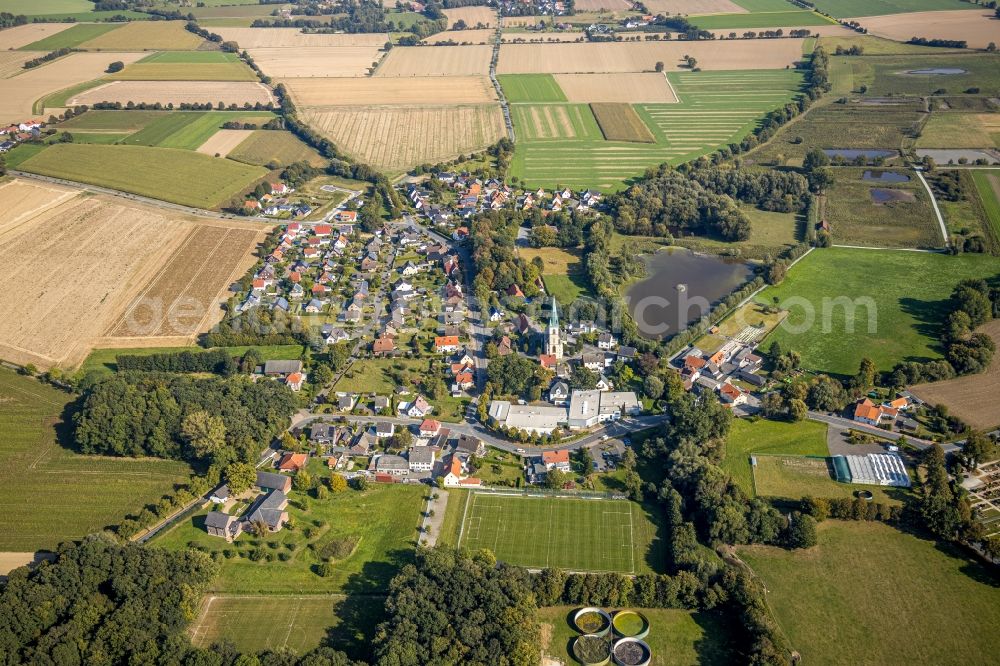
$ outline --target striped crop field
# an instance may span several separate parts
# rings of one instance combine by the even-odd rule
[[[712,152],[718,148],[740,140],[755,129],[765,114],[796,98],[802,83],[801,74],[791,70],[750,70],[746,71],[680,72],[667,74],[680,102],[675,104],[634,104],[634,108],[657,141],[649,144],[604,140],[589,107],[576,104],[511,104],[517,140],[512,172],[530,186],[552,187],[557,184],[578,189],[590,188],[616,191],[649,168],[665,162],[679,164]]]

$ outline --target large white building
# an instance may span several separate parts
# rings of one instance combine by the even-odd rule
[[[567,411],[565,407],[542,405],[523,405],[513,404],[509,401],[493,400],[490,405],[489,414],[490,418],[500,426],[523,431],[534,434],[549,434],[558,427],[567,423]]]
[[[641,410],[641,406],[634,392],[590,391],[572,391],[568,407],[543,405],[517,405],[508,401],[496,400],[491,402],[489,412],[490,419],[499,426],[528,432],[534,434],[550,434],[556,427],[565,426],[571,429],[579,429],[591,427],[604,422],[617,420],[623,416],[638,414]]]

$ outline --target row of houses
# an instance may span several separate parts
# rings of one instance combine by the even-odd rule
[[[20,143],[37,139],[41,137],[41,131],[44,126],[44,122],[40,120],[29,120],[14,124],[9,125],[0,129],[0,153],[6,153]]]
[[[700,392],[709,391],[717,393],[722,402],[735,406],[747,403],[749,399],[749,393],[734,383],[738,381],[756,387],[766,386],[766,378],[758,374],[763,362],[762,358],[755,353],[753,346],[734,340],[730,340],[714,353],[708,354],[697,348],[693,347],[679,358],[679,370],[686,389]]]

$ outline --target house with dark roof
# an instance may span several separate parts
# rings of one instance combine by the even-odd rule
[[[243,526],[242,521],[235,516],[216,511],[210,511],[205,518],[205,527],[208,534],[226,539],[226,541],[233,541],[242,532]]]
[[[251,507],[247,514],[247,521],[251,526],[263,522],[271,532],[278,532],[289,518],[286,509],[288,502],[287,497],[283,491],[275,490],[258,499]]]
[[[475,456],[480,457],[486,454],[486,448],[482,440],[476,437],[464,434],[461,434],[457,440],[455,446],[455,452],[463,456]]]
[[[288,476],[269,472],[257,471],[256,485],[263,490],[279,490],[283,492],[288,492],[291,488],[292,479]]]

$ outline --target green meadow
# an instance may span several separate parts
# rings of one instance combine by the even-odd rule
[[[259,125],[273,117],[271,113],[248,111],[208,111],[204,112],[174,112],[159,118],[128,138],[124,144],[193,150],[200,146],[228,121],[235,120],[253,122]]]
[[[567,101],[563,92],[553,76],[549,74],[512,74],[497,76],[506,98],[509,103],[541,102],[563,102]]]
[[[804,27],[826,25],[833,23],[833,21],[812,11],[802,10],[792,10],[790,11],[773,11],[753,13],[718,14],[689,17],[690,22],[701,29],[710,31],[731,29],[736,30],[750,30],[762,28],[793,27]],[[782,0],[786,8],[792,6]]]
[[[876,16],[901,13],[946,10],[970,9],[975,7],[960,0],[815,0],[814,4],[817,10],[821,11],[837,18],[843,18],[867,16]]]

